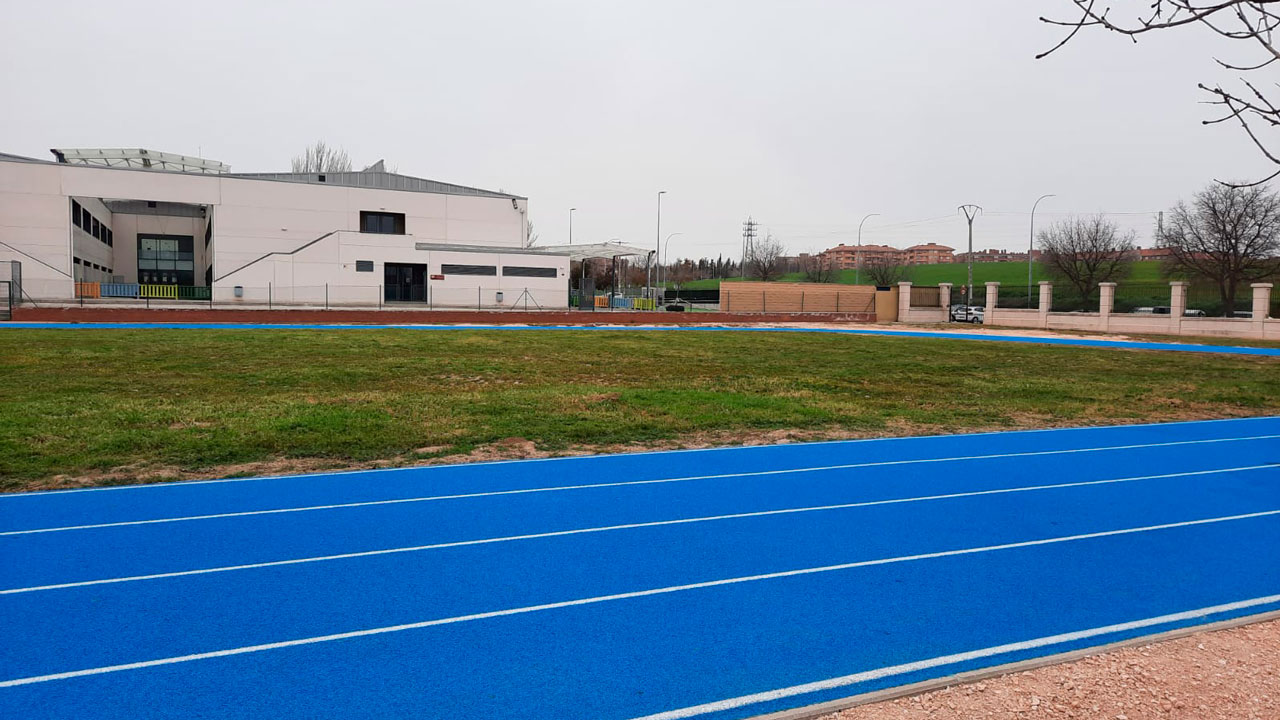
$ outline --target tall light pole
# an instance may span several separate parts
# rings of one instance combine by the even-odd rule
[[[658,191],[657,196],[657,228],[655,242],[655,253],[660,252],[661,248],[661,218],[662,196],[666,194],[666,191]]]
[[[973,260],[972,256],[973,250],[973,220],[983,210],[980,206],[969,204],[959,206],[958,210],[965,215],[968,223],[968,241],[967,264],[968,276],[966,302],[966,306],[972,305],[973,301]]]
[[[669,243],[671,238],[677,235],[683,235],[683,232],[676,232],[668,235],[662,245],[662,251],[659,258],[658,264],[659,270],[662,274],[658,281],[661,285],[668,276],[664,267],[666,263],[667,252],[669,248]]]
[[[569,230],[568,235],[569,241],[569,245],[572,245],[573,229],[573,214],[576,210],[576,208],[569,208]]]
[[[872,213],[863,217],[859,224],[858,228],[857,251],[855,257],[855,285],[859,285],[860,279],[861,251],[861,242],[862,226],[868,218],[879,215],[879,213]]]
[[[1057,196],[1053,194],[1046,194],[1037,199],[1033,205],[1030,221],[1030,236],[1028,252],[1028,270],[1027,293],[1027,307],[1031,308],[1031,294],[1033,282],[1033,267],[1034,227],[1034,223],[1036,208],[1041,200]]]

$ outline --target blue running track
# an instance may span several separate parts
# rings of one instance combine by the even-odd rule
[[[1251,355],[1280,357],[1280,348],[1098,339],[1086,337],[1050,337],[1031,335],[942,332],[879,329],[863,327],[824,328],[694,326],[484,325],[393,325],[222,323],[122,323],[100,322],[66,323],[31,322],[27,323],[0,323],[0,329],[185,329],[208,330],[226,329],[281,330],[363,330],[394,329],[443,331],[464,330],[534,331],[539,330],[684,332],[728,332],[813,333],[941,339],[958,339],[994,342],[1039,344],[1120,349]]]
[[[198,482],[0,496],[0,716],[16,718],[535,718],[540,719],[743,718],[1025,659],[1280,609],[1280,417],[1220,421],[716,449]]]

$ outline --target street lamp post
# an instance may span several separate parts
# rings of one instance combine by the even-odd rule
[[[1041,200],[1057,196],[1053,194],[1046,194],[1037,199],[1033,205],[1030,222],[1030,234],[1028,254],[1027,308],[1030,308],[1030,302],[1033,280],[1033,268],[1032,258],[1034,243],[1034,223],[1036,208]]]
[[[973,219],[983,210],[980,206],[969,204],[963,205],[958,208],[966,217],[968,224],[967,280],[966,306],[971,306],[973,303],[973,260],[972,256],[973,250]]]
[[[879,215],[879,213],[872,213],[863,217],[859,224],[858,228],[857,251],[855,255],[855,285],[860,284],[861,249],[861,242],[862,226],[868,218]]]
[[[576,210],[576,208],[570,208],[569,211],[569,232],[568,230],[569,245],[572,245],[573,229],[573,214]]]
[[[661,248],[661,217],[662,197],[667,191],[659,191],[657,194],[657,228],[655,242],[655,253],[660,252]]]

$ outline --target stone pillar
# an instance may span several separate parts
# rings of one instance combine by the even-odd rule
[[[912,282],[898,282],[899,291],[898,304],[898,321],[908,323],[911,303],[911,290]]]
[[[1100,296],[1099,314],[1101,330],[1105,332],[1109,329],[1109,320],[1113,310],[1114,306],[1115,289],[1117,284],[1113,282],[1104,282],[1099,284]]]
[[[1186,307],[1188,282],[1182,281],[1174,281],[1170,283],[1171,289],[1170,312],[1169,330],[1170,334],[1181,335],[1181,326]]]
[[[1257,322],[1264,320],[1268,317],[1273,283],[1253,283],[1251,287],[1253,291],[1252,302],[1252,319]]]
[[[1039,281],[1039,300],[1038,307],[1040,328],[1047,328],[1048,314],[1051,310],[1052,298],[1052,282],[1048,281]]]
[[[992,324],[994,320],[994,315],[998,302],[999,282],[986,282],[985,313],[984,324]]]
[[[939,283],[939,292],[940,304],[942,308],[947,309],[949,317],[951,301],[952,283]]]

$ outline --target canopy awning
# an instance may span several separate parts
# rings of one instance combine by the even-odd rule
[[[653,250],[626,245],[619,241],[539,247],[537,249],[542,251],[569,255],[571,260],[579,261],[594,258],[647,257]]]

